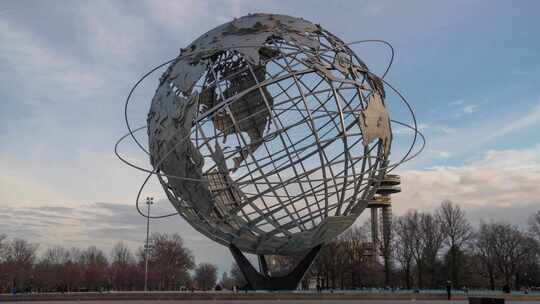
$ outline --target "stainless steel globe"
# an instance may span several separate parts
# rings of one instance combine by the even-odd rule
[[[373,198],[380,182],[386,171],[392,142],[392,135],[383,81],[372,73],[347,44],[320,26],[305,20],[282,15],[253,14],[233,20],[204,34],[187,47],[162,75],[148,114],[149,151],[152,164],[169,199],[178,212],[196,229],[213,240],[225,245],[233,244],[241,250],[259,255],[270,254],[290,255],[301,253],[334,238],[350,226]]]

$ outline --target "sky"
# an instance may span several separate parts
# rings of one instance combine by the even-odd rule
[[[0,1],[0,199],[0,233],[12,238],[21,237],[40,244],[41,249],[54,245],[86,247],[91,244],[107,250],[120,239],[136,249],[144,242],[145,220],[136,213],[134,199],[144,175],[122,164],[113,153],[114,144],[126,131],[123,119],[123,103],[133,83],[151,68],[178,55],[180,49],[208,30],[237,17],[256,12],[288,14],[318,23],[345,41],[383,39],[392,43],[397,55],[386,80],[399,88],[413,106],[421,129],[427,139],[426,149],[419,157],[396,170],[402,177],[402,193],[394,196],[393,212],[398,215],[410,210],[431,211],[447,198],[461,205],[471,220],[505,220],[521,226],[531,213],[540,209],[540,64],[540,20],[536,17],[540,7],[539,1],[266,1],[249,0],[213,1],[33,1]],[[197,263],[212,262],[225,272],[232,261],[227,249],[196,232],[181,217],[151,222],[152,232],[178,232],[193,251]],[[148,79],[135,94],[129,116],[134,126],[143,125],[159,77],[159,72]],[[355,46],[354,50],[376,74],[384,71],[389,58],[389,50],[376,44]],[[155,180],[142,195],[156,197],[153,213],[160,214],[174,211]],[[131,143],[120,147],[131,160],[148,167],[148,160]],[[411,136],[403,130],[395,128],[395,160]],[[396,102],[387,100],[391,114],[401,115]]]

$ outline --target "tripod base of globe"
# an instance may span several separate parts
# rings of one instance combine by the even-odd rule
[[[292,270],[287,275],[275,277],[269,275],[266,263],[264,256],[259,256],[259,260],[261,268],[261,272],[257,271],[241,251],[239,248],[232,244],[228,246],[247,283],[247,285],[243,288],[253,290],[293,290],[297,289],[298,285],[310,267],[322,248],[322,244],[312,248]]]

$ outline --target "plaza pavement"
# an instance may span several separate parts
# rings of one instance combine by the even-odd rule
[[[230,304],[245,303],[268,304],[316,304],[320,303],[331,304],[394,304],[417,303],[426,304],[430,303],[437,304],[465,304],[469,302],[465,300],[448,301],[446,300],[412,300],[407,300],[166,300],[166,304]],[[84,304],[126,304],[130,303],[137,304],[145,304],[156,303],[156,300],[106,300],[104,301],[31,301],[15,302],[22,304],[67,304],[71,303]],[[508,301],[507,299],[506,303],[513,304],[518,304],[540,303],[540,301]]]

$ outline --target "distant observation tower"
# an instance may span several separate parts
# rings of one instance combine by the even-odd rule
[[[380,250],[381,255],[385,256],[389,254],[388,245],[390,241],[392,209],[391,208],[392,201],[391,200],[391,194],[393,194],[401,192],[400,184],[402,183],[399,175],[387,174],[381,181],[380,186],[377,190],[373,200],[369,201],[367,208],[371,208],[371,232],[373,251],[373,257],[375,258]],[[379,208],[380,212],[381,225],[379,225]],[[382,239],[378,236],[381,229]],[[381,240],[383,246],[381,251]]]

